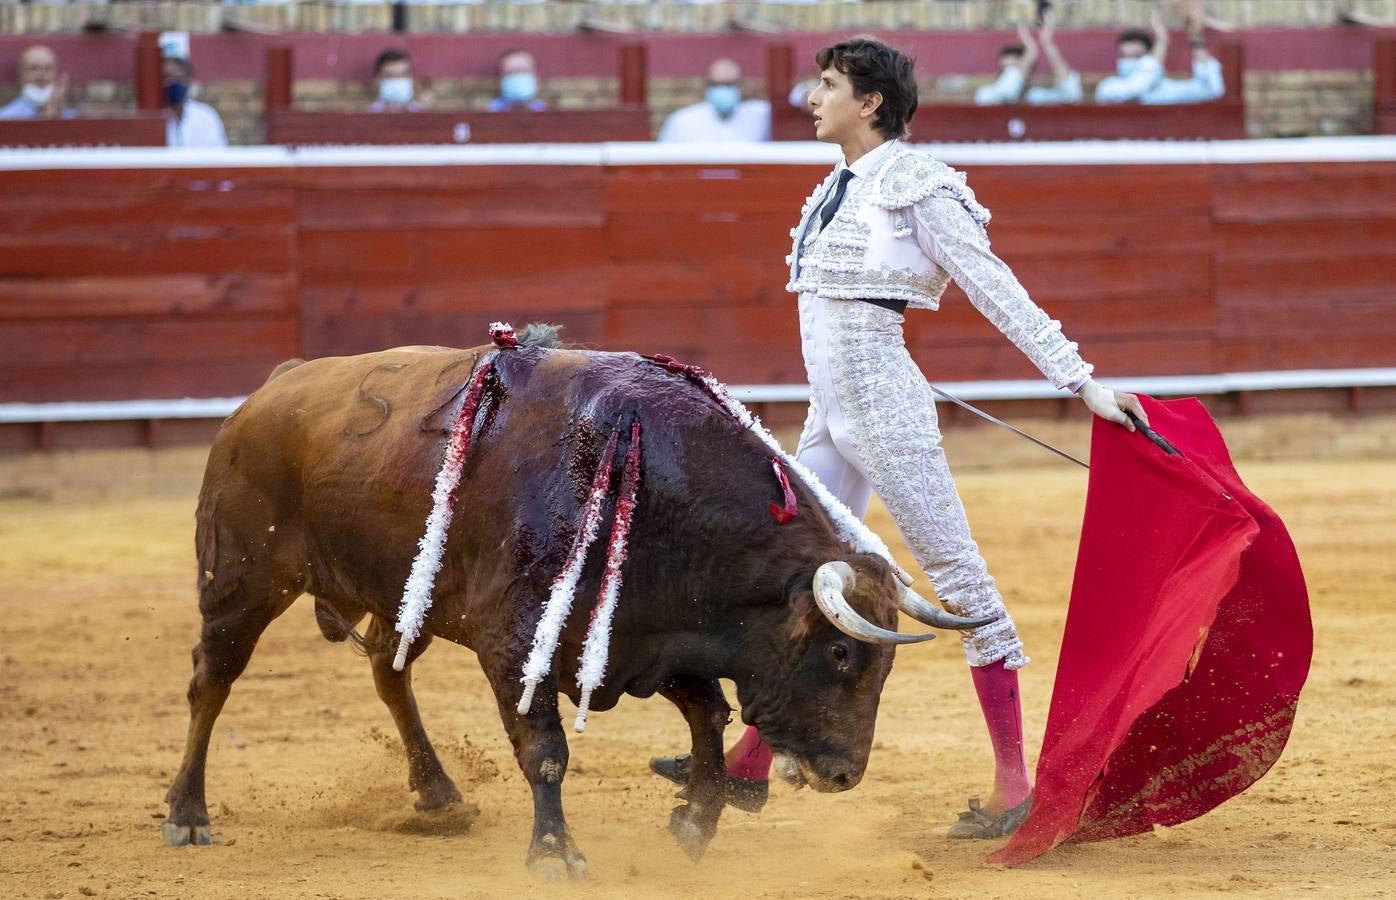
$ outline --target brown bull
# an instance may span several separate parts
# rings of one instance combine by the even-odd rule
[[[167,842],[210,843],[204,767],[213,724],[263,630],[304,592],[342,624],[371,616],[367,637],[374,680],[401,733],[420,810],[461,800],[428,739],[411,692],[410,664],[436,636],[474,649],[493,689],[519,765],[533,792],[535,821],[527,862],[559,857],[574,877],[586,870],[563,817],[560,792],[569,757],[556,702],[559,690],[576,702],[578,661],[602,567],[598,547],[590,554],[552,666],[526,714],[519,714],[520,674],[552,579],[564,563],[607,436],[637,420],[644,426],[642,472],[605,679],[590,701],[594,710],[608,710],[624,695],[663,695],[678,706],[692,730],[693,767],[686,804],[673,810],[669,828],[696,859],[714,835],[725,796],[721,735],[730,713],[717,679],[734,680],[745,721],[758,727],[793,776],[827,792],[852,788],[865,771],[880,693],[898,643],[927,637],[893,634],[899,606],[943,627],[972,626],[908,598],[884,558],[848,551],[805,483],[792,478],[799,515],[780,525],[768,507],[780,494],[766,448],[695,383],[635,355],[559,349],[547,335],[514,349],[404,348],[360,356],[285,364],[224,423],[211,450],[196,514],[202,630],[188,693],[192,716],[185,757],[168,795]],[[394,670],[390,641],[405,580],[422,532],[444,443],[474,370],[488,355],[494,365],[492,385],[474,428],[429,614],[401,672]]]

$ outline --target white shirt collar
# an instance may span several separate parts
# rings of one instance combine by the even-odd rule
[[[874,170],[897,143],[897,139],[889,139],[880,145],[862,156],[850,166],[841,161],[839,169],[848,168],[855,178],[864,178]]]

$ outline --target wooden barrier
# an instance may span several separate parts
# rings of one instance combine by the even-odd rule
[[[1226,90],[1222,99],[1210,103],[1160,106],[1132,104],[1102,105],[1093,104],[1034,106],[1023,104],[987,106],[929,103],[921,106],[912,125],[917,139],[941,142],[1154,139],[1236,139],[1245,138],[1244,59],[1240,43],[1222,43],[1214,51],[1223,68]],[[793,50],[787,45],[776,45],[768,49],[768,75],[773,114],[772,131],[774,140],[812,140],[813,126],[809,111],[791,107],[787,97],[792,86]]]
[[[381,162],[333,165],[330,152],[257,168],[219,165],[208,156],[189,168],[0,170],[6,229],[0,248],[0,402],[231,395],[253,390],[281,358],[352,353],[405,343],[477,344],[493,319],[559,321],[586,346],[668,353],[699,363],[735,383],[800,383],[803,377],[793,299],[784,290],[788,231],[801,201],[827,171],[824,165],[661,161],[683,155],[653,147],[653,161],[603,163],[597,150],[562,151],[546,164],[507,164],[507,151],[479,149],[476,164],[408,164],[407,152],[379,151]],[[963,164],[979,197],[994,212],[993,245],[1104,376],[1396,365],[1396,321],[1389,289],[1396,258],[1396,161],[1207,163],[1199,151],[1159,146],[1139,156],[1196,153],[1194,164],[974,164]],[[907,345],[931,379],[949,381],[1037,377],[1029,363],[952,287],[938,313],[913,312],[906,321]]]
[[[0,346],[3,350],[0,394],[10,399],[124,399],[132,397],[220,396],[241,393],[264,380],[272,365],[299,352],[294,171],[287,169],[152,169],[0,172],[6,228],[0,247]]]
[[[1377,134],[1396,134],[1396,39],[1375,40],[1373,46],[1374,104],[1373,131]]]
[[[127,146],[166,146],[166,123],[163,114],[145,114],[132,117],[12,120],[0,120],[0,148],[110,147]]]
[[[369,145],[440,144],[595,143],[603,141],[646,141],[652,139],[649,111],[641,105],[606,109],[484,112],[438,110],[397,113],[349,113],[272,109],[266,114],[268,143],[296,146],[334,144]]]

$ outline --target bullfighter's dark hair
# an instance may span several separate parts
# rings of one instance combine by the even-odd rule
[[[881,94],[882,102],[877,111],[873,127],[887,138],[905,137],[910,123],[918,107],[918,89],[913,73],[913,59],[900,51],[874,38],[855,37],[822,49],[816,56],[816,62],[821,72],[831,67],[849,77],[856,99],[875,93]]]
[[[374,65],[373,71],[376,76],[382,71],[383,67],[391,63],[405,61],[411,63],[411,59],[409,55],[406,51],[395,48],[387,48],[380,52],[376,58]]]
[[[1120,34],[1117,40],[1117,46],[1120,44],[1137,42],[1143,44],[1147,51],[1151,51],[1154,46],[1154,39],[1148,32],[1141,29],[1128,29]]]

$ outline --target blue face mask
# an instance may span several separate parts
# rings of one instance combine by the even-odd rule
[[[1137,72],[1142,62],[1142,57],[1134,57],[1130,58],[1121,58],[1117,59],[1117,72],[1120,77],[1127,78],[1131,76]]]
[[[172,82],[167,84],[165,89],[166,99],[169,106],[174,107],[180,106],[187,99],[189,88],[188,84],[183,82]]]
[[[414,85],[412,77],[391,77],[381,79],[379,85],[379,98],[383,103],[405,106],[413,99]]]
[[[534,73],[523,72],[504,75],[501,79],[501,96],[511,103],[525,103],[535,98],[537,94],[537,79]]]
[[[731,113],[741,101],[741,90],[739,86],[730,84],[717,84],[707,86],[705,97],[707,102],[721,115],[725,116]]]

